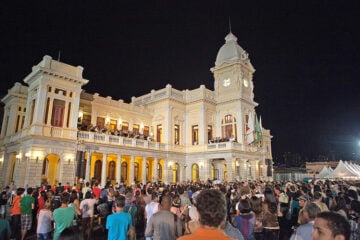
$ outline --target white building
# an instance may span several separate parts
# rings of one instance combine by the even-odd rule
[[[218,179],[228,181],[251,179],[271,179],[272,171],[271,137],[270,131],[263,128],[257,120],[255,110],[253,76],[255,70],[251,64],[247,53],[238,45],[236,36],[230,33],[225,37],[226,41],[217,54],[215,66],[210,69],[214,76],[214,91],[208,89],[203,85],[193,90],[176,90],[169,84],[161,90],[152,90],[146,95],[132,98],[130,103],[94,94],[85,93],[81,87],[89,82],[82,75],[84,69],[80,66],[73,66],[53,60],[50,56],[45,56],[41,62],[32,68],[32,72],[23,80],[26,85],[16,83],[2,100],[5,104],[3,124],[0,139],[0,185],[4,186],[14,179],[16,186],[33,185],[40,185],[42,178],[51,184],[70,182],[74,183],[78,178],[99,180],[103,186],[107,180],[129,184],[133,182],[162,181],[167,183],[194,180]],[[256,131],[259,137],[253,136]]]

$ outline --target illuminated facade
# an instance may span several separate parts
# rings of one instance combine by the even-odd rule
[[[271,179],[272,171],[271,137],[270,131],[263,128],[260,119],[261,137],[255,144],[253,140],[256,127],[256,118],[253,88],[253,74],[255,70],[251,64],[247,54],[238,44],[235,36],[230,32],[226,37],[226,41],[217,54],[215,65],[211,70],[214,76],[214,91],[208,89],[203,85],[193,90],[178,90],[169,85],[159,90],[152,90],[146,95],[132,98],[130,103],[84,92],[81,87],[89,82],[82,77],[83,68],[61,63],[46,55],[41,62],[32,68],[32,72],[23,80],[28,86],[16,83],[2,100],[5,104],[3,124],[0,139],[0,185],[6,185],[13,179],[18,187],[27,184],[32,186],[40,185],[43,180],[51,184],[73,182],[81,178],[86,181],[98,179],[103,186],[106,181],[131,183],[148,181],[177,182],[216,179],[228,181],[251,179]]]

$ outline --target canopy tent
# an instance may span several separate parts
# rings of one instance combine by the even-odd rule
[[[334,170],[330,167],[328,167],[324,166],[322,170],[321,170],[319,174],[318,173],[316,177],[317,179],[324,178],[328,178],[328,174],[329,176],[333,171]]]
[[[356,169],[359,167],[355,167],[350,163],[344,162],[341,160],[340,160],[337,166],[333,171],[333,172],[329,174],[326,178],[348,178],[353,179],[360,178],[360,171]]]

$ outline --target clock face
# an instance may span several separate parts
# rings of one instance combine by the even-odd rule
[[[223,82],[223,86],[226,87],[230,86],[230,78],[226,78],[228,79],[224,79]]]
[[[247,87],[249,86],[249,81],[245,78],[244,77],[243,82],[244,86]]]

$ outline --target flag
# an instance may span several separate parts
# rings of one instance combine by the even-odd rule
[[[248,144],[252,144],[250,143],[254,142],[254,122],[253,115],[251,112],[249,115],[248,121],[246,125],[246,141]]]
[[[262,128],[256,115],[255,117],[255,122],[254,137],[254,143],[259,143],[261,141],[262,137]]]

